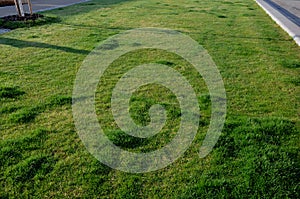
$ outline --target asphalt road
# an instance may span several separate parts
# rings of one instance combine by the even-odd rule
[[[289,19],[294,23],[300,27],[300,0],[271,0],[275,3],[274,5],[275,9],[277,5],[279,11],[285,16]],[[269,4],[272,5],[272,4],[273,3]]]
[[[300,0],[274,0],[272,1],[276,3],[287,10],[291,13],[299,17],[300,17]]]
[[[256,1],[266,12],[274,21],[292,37],[299,46],[300,46],[300,0],[256,0]]]

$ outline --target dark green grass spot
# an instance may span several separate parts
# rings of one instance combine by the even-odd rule
[[[229,4],[230,5],[234,4],[234,2],[226,1],[222,1],[222,4]]]
[[[84,3],[86,4],[81,4],[81,6],[87,6],[96,5],[96,3]]]
[[[125,148],[132,149],[143,145],[147,143],[147,139],[139,138],[132,136],[131,136],[127,134],[122,131],[118,130],[114,130],[116,131],[112,131],[108,133],[107,134],[107,135],[112,142],[116,145]]]
[[[22,107],[4,107],[0,108],[0,113],[3,114],[7,114],[12,113],[20,109]]]
[[[247,17],[256,16],[255,14],[246,13],[241,16],[243,16]]]
[[[174,66],[175,64],[175,63],[168,61],[163,60],[161,61],[157,61],[156,63],[165,65],[170,66]]]
[[[288,80],[290,82],[296,86],[300,86],[300,78],[292,78]]]
[[[21,88],[18,87],[0,87],[0,98],[16,98],[24,94],[25,94],[25,92],[19,89]]]
[[[53,107],[67,105],[71,105],[72,103],[72,97],[61,95],[55,95],[57,96],[52,96],[49,100],[49,102],[47,104],[48,106]]]
[[[43,129],[37,129],[28,135],[24,136],[14,139],[8,139],[0,142],[0,169],[3,170],[7,168],[20,163],[20,161],[28,156],[28,152],[32,152],[40,149],[43,148],[44,143],[46,140],[50,131]]]
[[[39,111],[35,108],[24,108],[10,115],[10,120],[15,123],[27,123],[33,121],[35,118],[39,113]]]
[[[296,134],[297,130],[294,123],[287,120],[282,119],[278,118],[249,118],[251,119],[244,118],[240,118],[235,120],[230,120],[226,122],[223,132],[216,146],[217,147],[223,148],[231,152],[236,153],[238,149],[247,146],[255,145],[262,146],[266,144],[275,145],[281,145],[285,140],[286,136],[290,136],[292,134]]]
[[[28,135],[20,137],[16,139],[8,139],[1,142],[0,143],[0,147],[9,147],[14,151],[33,150],[39,148],[47,138],[48,136],[48,135],[51,131],[44,129],[37,129]]]
[[[18,164],[13,166],[6,170],[5,175],[7,176],[8,180],[12,181],[15,183],[21,183],[25,182],[34,178],[45,178],[45,175],[50,172],[53,168],[54,160],[53,158],[42,154],[43,155],[38,155],[32,156],[19,163]]]
[[[32,107],[26,107],[10,115],[10,120],[15,123],[27,123],[33,121],[39,114],[43,112],[47,109],[51,109],[57,107],[67,105],[71,105],[72,103],[72,98],[68,96],[60,95],[56,95],[49,98],[46,103],[42,104]]]
[[[6,165],[6,166],[9,165],[13,164],[19,161],[22,157],[22,155],[21,150],[11,146],[1,146],[0,153],[0,168],[1,168]]]
[[[285,60],[281,62],[281,64],[283,67],[290,68],[299,68],[300,66],[300,62],[296,60]]]
[[[210,107],[211,103],[210,95],[208,94],[204,94],[202,95],[197,99],[199,99],[199,103],[200,109],[205,110],[206,110]]]

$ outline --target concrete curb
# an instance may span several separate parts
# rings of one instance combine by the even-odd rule
[[[267,14],[284,30],[294,39],[296,43],[300,46],[300,27],[298,26],[277,10],[274,8],[269,4],[263,0],[256,0],[257,4],[264,9]]]

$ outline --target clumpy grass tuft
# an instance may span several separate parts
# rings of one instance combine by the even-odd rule
[[[14,112],[22,107],[1,107],[0,109],[0,113],[3,114],[8,114]]]
[[[160,60],[162,61],[157,61],[156,63],[165,65],[170,66],[174,66],[175,64],[175,63],[168,61],[164,60]]]
[[[39,114],[44,112],[46,110],[52,109],[58,107],[60,107],[66,105],[71,105],[72,103],[72,98],[67,96],[60,95],[56,95],[51,97],[47,100],[47,102],[39,104],[35,106],[31,107],[26,107],[19,110],[15,112],[9,116],[10,120],[15,123],[28,123],[33,121]],[[6,109],[2,110],[5,112],[9,112],[9,111],[13,112],[15,110],[4,110]]]
[[[15,123],[27,123],[33,121],[35,118],[39,113],[39,111],[35,108],[24,108],[14,113],[9,116],[10,120]]]
[[[47,106],[52,107],[62,106],[65,105],[71,105],[72,103],[72,97],[68,96],[60,95],[54,95],[56,96],[52,96],[48,101]]]
[[[285,60],[281,62],[281,64],[283,67],[290,68],[299,68],[300,66],[300,61],[298,60]]]
[[[35,155],[28,158],[9,168],[5,173],[6,176],[8,181],[12,181],[16,184],[22,184],[22,183],[36,179],[41,179],[45,178],[48,173],[52,170],[54,162],[54,159],[44,154],[38,154],[40,155]]]
[[[0,99],[3,98],[16,98],[20,96],[25,94],[25,92],[19,89],[21,88],[17,87],[6,87],[2,86],[1,88],[0,86]]]
[[[147,139],[140,138],[132,136],[129,135],[119,130],[114,130],[116,131],[107,132],[107,135],[112,142],[117,146],[124,148],[131,149],[147,144]]]

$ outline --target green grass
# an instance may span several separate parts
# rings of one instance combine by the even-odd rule
[[[75,197],[98,198],[299,198],[300,188],[299,121],[299,79],[300,49],[286,33],[282,30],[251,0],[205,0],[201,1],[167,0],[95,0],[86,3],[44,12],[45,16],[58,19],[52,23],[16,29],[0,36],[0,198],[24,198],[28,197],[71,198]],[[144,86],[134,93],[130,101],[130,114],[137,123],[145,125],[151,121],[148,112],[151,105],[158,103],[166,108],[168,115],[167,123],[160,133],[148,139],[134,138],[123,133],[114,122],[110,107],[110,97],[113,87],[124,72],[138,65],[150,62],[164,64],[175,69],[184,75],[193,87],[198,97],[201,111],[200,127],[196,138],[186,153],[174,163],[166,168],[155,172],[142,174],[129,174],[114,170],[99,162],[87,151],[76,132],[72,117],[71,100],[73,85],[76,74],[83,61],[99,42],[131,28],[153,27],[174,29],[190,36],[207,50],[217,65],[223,78],[227,94],[228,111],[225,127],[219,140],[213,151],[204,159],[199,159],[198,152],[209,124],[210,110],[210,97],[204,81],[190,64],[176,55],[159,50],[139,50],[121,57],[110,66],[101,79],[96,94],[96,110],[98,119],[109,138],[117,145],[129,151],[151,151],[161,148],[173,138],[178,128],[180,112],[176,98],[170,91],[158,85]]]

